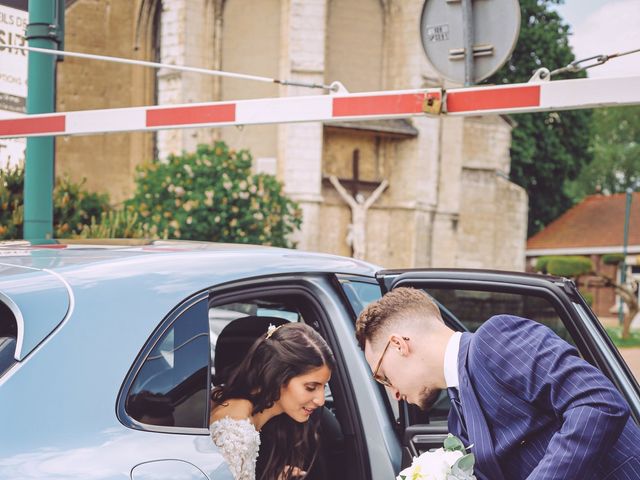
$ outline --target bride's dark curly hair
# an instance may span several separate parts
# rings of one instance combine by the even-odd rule
[[[332,372],[335,366],[335,359],[325,340],[311,326],[301,323],[289,323],[277,328],[268,339],[266,333],[257,339],[242,362],[233,370],[226,382],[212,391],[212,401],[218,405],[228,400],[239,398],[249,400],[253,406],[252,416],[271,407],[280,397],[281,387],[288,385],[291,379],[323,366],[327,366]],[[285,479],[293,478],[290,473],[284,471],[285,466],[296,466],[308,472],[315,461],[319,447],[318,432],[321,412],[319,408],[307,422],[300,423],[286,415],[278,415],[267,422],[261,430],[261,443],[256,470],[256,479],[261,480],[276,480],[281,473]]]

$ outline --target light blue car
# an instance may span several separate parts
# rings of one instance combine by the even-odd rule
[[[390,480],[418,453],[440,445],[447,431],[448,398],[445,393],[428,414],[389,397],[383,387],[375,382],[354,337],[354,320],[363,307],[397,285],[423,288],[439,302],[447,323],[458,330],[474,330],[493,314],[509,312],[545,323],[578,348],[584,358],[603,370],[629,402],[636,422],[640,419],[640,386],[571,281],[553,277],[502,272],[451,270],[386,270],[348,258],[266,247],[166,241],[146,243],[105,241],[101,244],[0,244],[0,479],[173,479],[233,479],[224,461],[210,439],[208,429],[210,389],[242,358],[243,353],[269,323],[306,322],[318,330],[332,347],[339,365],[330,382],[323,419],[323,445],[317,469],[309,479]]]

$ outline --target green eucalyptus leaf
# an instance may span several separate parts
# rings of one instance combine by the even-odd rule
[[[466,452],[465,448],[461,440],[449,433],[444,442],[443,446],[446,451],[457,451]]]
[[[475,457],[473,453],[469,453],[460,458],[455,462],[453,467],[458,468],[464,472],[472,473],[475,461]]]

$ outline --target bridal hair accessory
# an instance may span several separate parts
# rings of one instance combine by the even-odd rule
[[[271,324],[269,324],[267,331],[266,337],[264,338],[269,339],[275,332],[275,331],[279,329],[282,325],[276,327],[275,325]]]

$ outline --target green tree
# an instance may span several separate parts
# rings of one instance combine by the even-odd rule
[[[525,188],[529,196],[529,217],[528,234],[533,235],[571,206],[572,202],[563,188],[564,180],[576,178],[582,167],[590,162],[589,140],[590,110],[572,110],[574,111],[522,114],[515,117],[517,125],[513,130],[511,153],[511,180]],[[565,0],[520,0],[521,12],[521,29],[519,39],[511,59],[495,74],[487,82],[497,84],[526,82],[539,67],[546,67],[552,70],[576,60],[568,42],[569,28],[552,7]],[[585,72],[577,74],[562,74],[553,79],[584,77]]]
[[[630,324],[640,309],[633,282],[622,284],[614,278],[594,269],[594,265],[589,257],[581,256],[544,256],[538,258],[536,262],[536,270],[540,272],[574,279],[576,286],[613,288],[627,306],[627,310],[623,322],[622,339],[627,341],[630,337]],[[603,255],[602,260],[604,264],[619,266],[624,258],[622,254]]]
[[[607,193],[622,193],[628,188],[635,190],[640,189],[640,120],[640,107],[636,106],[604,108],[594,111],[591,129],[591,138],[590,147],[593,157],[592,161],[582,170],[576,180],[567,183],[565,191],[577,203],[588,195],[600,192]]]
[[[213,145],[200,145],[195,153],[184,153],[178,156],[170,156],[166,162],[157,162],[138,168],[134,197],[125,203],[126,209],[140,214],[143,230],[153,232],[163,237],[191,240],[260,244],[289,247],[293,246],[288,236],[301,226],[301,212],[297,204],[285,196],[281,183],[272,175],[251,173],[252,158],[248,151],[232,151],[222,142],[217,142]]]

